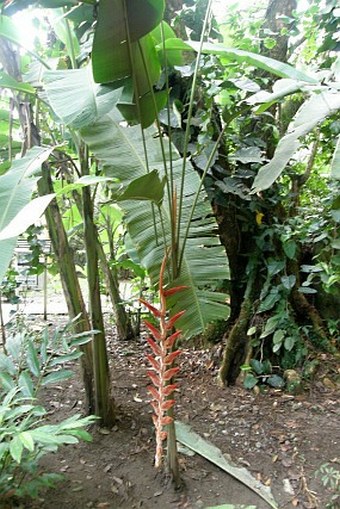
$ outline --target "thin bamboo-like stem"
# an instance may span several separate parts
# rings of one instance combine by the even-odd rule
[[[14,102],[13,98],[10,98],[9,107],[9,119],[8,140],[8,157],[9,163],[12,163],[13,153],[12,147],[13,139],[13,118],[14,106]]]
[[[194,103],[195,91],[203,45],[206,30],[211,12],[212,0],[209,0],[206,11],[201,34],[199,48],[197,54],[191,89],[185,134],[184,143],[181,181],[179,193],[178,213],[177,228],[177,244],[179,247],[181,232],[181,215],[183,203],[185,178],[186,167],[188,147],[190,139],[190,126]],[[180,269],[181,260],[178,264]]]
[[[69,21],[65,16],[64,20],[66,25],[66,32],[70,50],[70,54],[69,55],[71,63],[72,68],[74,69],[78,68],[75,54],[75,50],[71,33],[71,30]],[[63,12],[66,13],[66,9],[64,6]]]
[[[179,264],[178,266],[180,271],[183,260],[184,254],[192,219],[195,211],[199,196],[201,190],[204,182],[204,180],[211,165],[214,157],[228,125],[227,123],[221,131],[215,143],[205,167],[200,180],[191,209],[186,227],[185,234],[183,239],[183,243],[181,247],[180,255],[179,260]]]
[[[2,344],[4,352],[6,353],[6,335],[4,319],[3,315],[2,300],[2,294],[0,291],[0,322],[2,338]]]

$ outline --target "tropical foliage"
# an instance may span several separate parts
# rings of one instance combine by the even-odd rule
[[[81,362],[89,409],[110,427],[117,413],[110,389],[109,363],[99,289],[107,285],[120,338],[131,339],[135,332],[119,293],[117,247],[110,214],[121,224],[125,267],[135,271],[154,290],[160,282],[161,318],[155,306],[146,299],[143,306],[165,322],[181,329],[185,338],[196,337],[219,324],[211,338],[224,343],[219,379],[222,384],[233,384],[241,373],[248,389],[264,385],[283,388],[290,368],[305,370],[308,354],[315,349],[335,350],[339,273],[339,141],[339,59],[336,55],[335,21],[340,13],[333,3],[297,12],[292,1],[281,6],[272,2],[261,19],[254,11],[245,25],[233,7],[220,27],[211,14],[211,1],[194,4],[190,12],[159,0],[95,0],[25,1],[1,2],[0,37],[1,84],[0,137],[2,160],[0,179],[0,281],[5,275],[18,237],[46,211],[46,222],[71,319],[80,334],[93,329],[92,342],[82,345]],[[163,414],[172,407],[163,397],[161,383],[154,395],[161,407],[155,417],[160,462],[162,438],[167,434],[172,457],[170,471],[178,484],[174,419]],[[34,49],[25,48],[12,16],[31,7],[40,30]],[[77,267],[85,264],[90,304],[88,313],[78,280]],[[174,352],[160,350],[153,342],[153,352],[176,372]],[[83,244],[83,253],[74,257],[72,243]],[[165,343],[169,338],[152,330],[155,338]],[[51,24],[47,27],[40,21],[47,11]],[[170,290],[183,287],[180,298]],[[165,19],[175,9],[176,17]],[[151,364],[159,367],[158,357]]]

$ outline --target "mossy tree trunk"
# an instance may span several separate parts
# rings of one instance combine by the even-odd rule
[[[240,366],[244,363],[249,347],[249,338],[247,335],[249,324],[254,312],[254,301],[257,290],[256,280],[258,275],[258,259],[255,257],[248,262],[248,277],[247,284],[239,314],[235,322],[230,331],[226,335],[223,356],[218,376],[218,381],[221,386],[235,383],[240,371]]]

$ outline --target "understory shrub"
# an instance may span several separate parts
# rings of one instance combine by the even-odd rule
[[[37,396],[41,388],[71,377],[73,372],[65,367],[66,363],[79,358],[81,354],[76,347],[90,340],[89,333],[75,335],[71,333],[73,322],[69,322],[66,326],[57,329],[50,335],[47,328],[35,335],[26,328],[18,332],[12,331],[7,339],[4,352],[0,353],[0,502],[13,497],[36,497],[42,487],[51,486],[62,477],[58,474],[41,472],[39,461],[44,454],[57,451],[61,445],[78,443],[79,439],[87,441],[91,441],[91,436],[84,428],[94,421],[96,417],[86,417],[76,414],[57,424],[47,424],[47,411],[39,402]]]

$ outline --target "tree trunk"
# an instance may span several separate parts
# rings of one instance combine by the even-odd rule
[[[95,412],[104,426],[112,426],[115,419],[115,412],[114,401],[111,394],[109,370],[104,325],[100,295],[99,272],[98,267],[97,234],[96,227],[94,223],[93,204],[89,187],[84,187],[82,191],[83,201],[84,230],[87,264],[87,276],[89,293],[90,313],[92,328],[97,331],[93,339],[93,354],[95,397]],[[82,172],[82,176],[89,175],[87,148],[82,144],[79,153]]]
[[[223,386],[235,383],[240,371],[239,367],[243,364],[247,354],[249,339],[247,335],[249,324],[253,314],[253,306],[256,289],[256,280],[258,273],[257,259],[249,262],[250,273],[248,275],[248,279],[243,301],[239,315],[231,330],[227,336],[224,350],[223,357],[218,376],[219,384]]]
[[[73,257],[73,253],[69,245],[59,208],[55,198],[46,209],[45,214],[49,235],[56,258],[59,269],[63,291],[68,310],[69,315],[71,319],[80,316],[75,325],[76,332],[82,332],[90,330],[90,325],[75,266]],[[81,358],[81,363],[82,375],[87,401],[87,406],[89,413],[94,413],[93,377],[92,356],[92,346],[90,342],[81,347],[84,354]],[[38,183],[39,194],[42,195],[53,193],[53,185],[48,165],[46,163],[43,168],[42,177]]]

